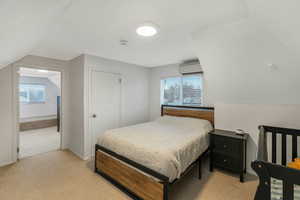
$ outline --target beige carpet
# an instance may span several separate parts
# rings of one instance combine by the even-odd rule
[[[83,161],[78,158],[69,151],[56,151],[23,159],[19,163],[12,165],[0,168],[0,199],[3,200],[98,200],[124,200],[131,199],[117,189],[98,175],[94,173],[92,169],[93,163],[89,162]],[[189,175],[171,189],[170,196],[170,200],[246,200],[253,199],[257,184],[253,177],[248,177],[245,183],[241,184],[237,176],[233,176],[221,171],[216,171],[212,173],[208,172],[207,165],[204,168],[204,177],[200,182],[197,178],[197,169],[193,170]]]
[[[57,132],[57,126],[53,127],[32,130],[21,132],[20,133],[20,149],[19,158],[23,158],[43,153],[49,152],[51,151],[60,149],[60,143],[61,137],[59,132]]]

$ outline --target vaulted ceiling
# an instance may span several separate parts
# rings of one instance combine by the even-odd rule
[[[90,54],[145,66],[156,66],[168,64],[195,57],[192,35],[196,35],[198,31],[209,27],[232,22],[247,18],[266,30],[270,35],[289,48],[291,53],[298,54],[300,50],[300,15],[297,9],[300,7],[300,2],[296,0],[283,1],[279,0],[228,0],[224,1],[216,0],[132,0],[128,1],[116,0],[31,0],[24,1],[11,0],[1,0],[0,5],[0,65],[4,66],[26,55],[31,54],[67,60],[83,53]],[[150,21],[159,26],[159,34],[152,38],[143,38],[135,34],[135,29],[141,24]],[[123,46],[118,43],[122,38],[129,41],[127,46]]]
[[[19,59],[28,54],[47,36],[52,26],[58,22],[62,15],[71,4],[71,0],[46,0],[42,1],[36,0],[28,0],[24,1],[14,0],[0,0],[0,66],[4,66]]]

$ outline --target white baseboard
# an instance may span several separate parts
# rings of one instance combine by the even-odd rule
[[[14,163],[13,161],[2,161],[4,162],[0,162],[0,167],[6,166]]]
[[[73,153],[78,157],[83,160],[86,160],[86,158],[80,153],[70,148],[67,149],[69,150]]]
[[[85,161],[90,159],[92,157],[90,156],[86,156],[82,159],[84,160],[85,160]]]

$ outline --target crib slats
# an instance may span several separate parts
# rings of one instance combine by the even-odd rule
[[[286,200],[294,200],[294,185],[291,183],[287,181],[283,181],[283,199]]]
[[[294,159],[298,157],[297,150],[298,146],[297,148],[297,137],[298,136],[294,135],[292,137],[292,157],[294,162]]]
[[[277,145],[277,141],[276,132],[273,131],[272,134],[272,163],[276,164],[277,160],[277,151],[276,147]]]
[[[282,192],[282,196],[284,200],[295,200],[294,193],[295,193],[294,188],[294,184],[300,185],[300,177],[299,170],[292,169],[285,167],[287,163],[290,159],[287,153],[290,148],[288,148],[290,144],[287,140],[287,136],[291,136],[292,140],[292,156],[293,160],[299,156],[300,156],[300,152],[298,152],[298,142],[297,137],[300,137],[300,130],[284,128],[275,127],[267,126],[263,126],[264,133],[272,133],[272,163],[260,161],[261,162],[257,165],[257,169],[253,168],[256,171],[260,178],[260,185],[257,192],[255,199],[259,200],[263,199],[268,200],[270,199],[268,193],[271,187],[264,187],[264,184],[268,186],[268,182],[263,179],[267,176],[272,177],[276,179],[282,180],[282,184],[283,188]],[[281,135],[281,156],[279,155],[277,153],[277,135]],[[277,156],[281,157],[281,165],[277,165]],[[261,170],[267,168],[267,173],[261,173]]]
[[[282,165],[286,166],[286,162],[287,150],[287,146],[286,148],[287,143],[286,139],[286,135],[283,134],[282,137]]]

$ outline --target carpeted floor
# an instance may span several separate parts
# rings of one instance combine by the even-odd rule
[[[3,200],[98,200],[130,200],[128,197],[98,175],[94,173],[92,168],[93,162],[82,161],[69,151],[55,151],[23,159],[16,164],[0,168],[0,199]],[[171,189],[170,194],[170,200],[248,200],[253,199],[257,184],[257,180],[253,177],[248,176],[245,183],[240,183],[238,177],[224,172],[215,170],[213,173],[209,173],[207,164],[204,166],[203,177],[200,182],[197,178],[197,169],[195,169],[180,182]]]
[[[57,132],[57,126],[53,127],[32,130],[21,132],[20,133],[20,147],[19,158],[23,158],[43,153],[49,152],[51,151],[60,149],[60,143],[61,137],[59,132]]]

